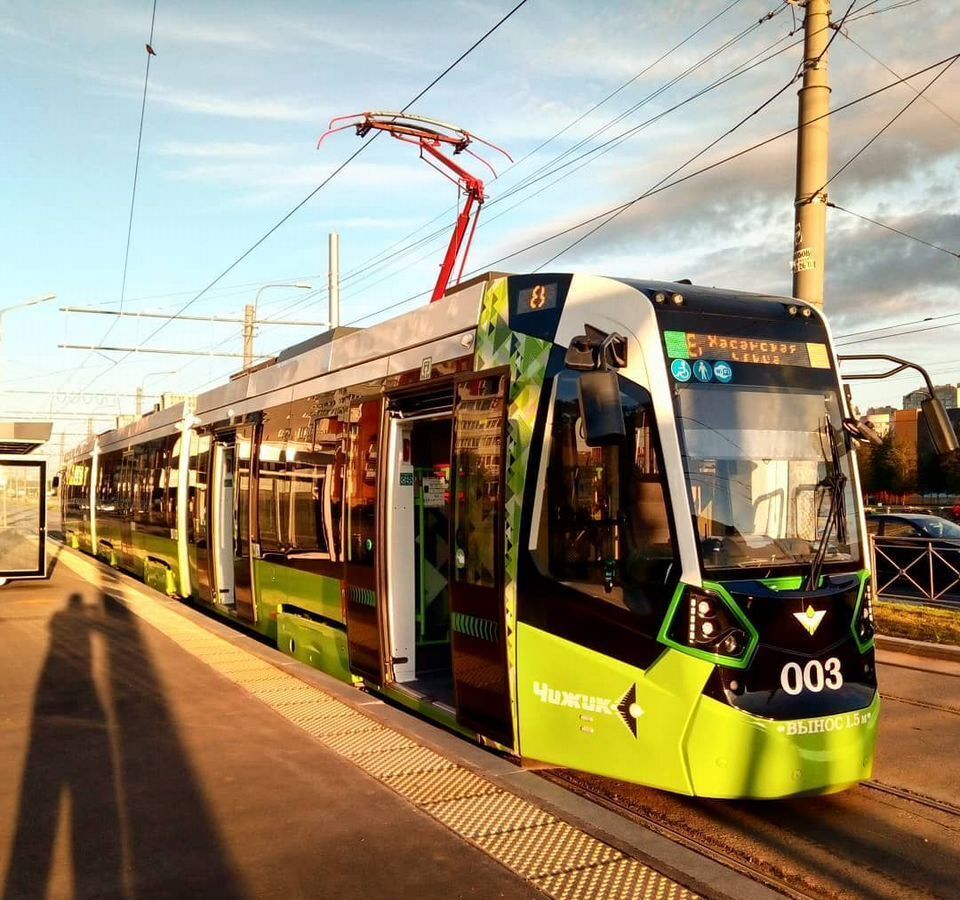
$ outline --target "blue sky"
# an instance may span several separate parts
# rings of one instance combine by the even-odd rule
[[[316,145],[329,117],[373,108],[398,109],[502,15],[510,2],[195,3],[159,0],[124,309],[168,312],[188,301],[355,150],[359,142],[349,131]],[[239,361],[140,354],[111,369],[103,356],[57,349],[57,343],[100,343],[112,319],[58,312],[59,305],[118,305],[152,0],[0,2],[0,184],[7,214],[0,218],[0,307],[52,291],[57,302],[6,315],[0,384],[7,390],[4,413],[54,412],[70,446],[88,416],[132,412],[134,388],[188,392],[218,383]],[[741,0],[685,45],[580,121],[574,120],[724,8],[730,1],[664,3],[532,1],[422,99],[414,111],[460,124],[508,149],[519,165],[498,167],[471,259],[471,269],[643,191],[762,102],[791,77],[801,56],[799,46],[662,119],[560,180],[549,178],[496,204],[523,179],[642,101],[642,105],[576,153],[660,113],[764,50],[787,47],[794,21],[787,6],[665,91],[663,85],[780,6],[778,0]],[[648,200],[551,265],[554,269],[662,278],[789,293],[795,144],[789,138]],[[341,232],[343,273],[353,271],[436,216],[452,222],[453,188],[396,141],[379,140],[191,309],[191,315],[239,315],[261,283],[298,280],[325,285],[327,231]],[[959,246],[960,64],[956,65],[831,186],[831,200],[947,247]],[[837,335],[956,311],[959,324],[958,261],[843,215],[830,213],[827,304]],[[834,106],[893,79],[865,50],[902,75],[956,51],[960,30],[947,0],[922,0],[853,21],[830,49]],[[447,236],[343,282],[343,319],[357,319],[431,286]],[[902,86],[832,119],[831,170],[855,151],[912,96]],[[937,380],[960,379],[950,329],[855,345],[910,354],[931,365]],[[697,162],[711,162],[796,123],[796,92],[793,88]],[[148,346],[240,350],[239,326],[176,322],[163,329]],[[322,321],[327,311],[323,294],[273,289],[262,295],[263,314]],[[108,344],[133,347],[157,327],[157,320],[121,320],[109,333]],[[312,329],[270,327],[258,335],[258,350],[269,352],[306,337]],[[855,391],[863,405],[896,398],[916,384],[903,380]],[[505,264],[510,271],[527,271],[563,248],[557,241]],[[851,16],[898,5],[902,0],[859,0]]]

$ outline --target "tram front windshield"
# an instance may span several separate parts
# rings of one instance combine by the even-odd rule
[[[775,567],[811,563],[824,533],[829,531],[824,563],[852,563],[860,560],[858,521],[849,456],[841,424],[842,416],[835,391],[790,388],[691,383],[677,386],[679,421],[686,474],[705,569]],[[841,498],[832,497],[834,458],[846,480]],[[840,508],[831,516],[830,507],[838,501]]]

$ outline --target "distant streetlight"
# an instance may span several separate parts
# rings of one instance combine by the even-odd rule
[[[15,304],[0,309],[0,383],[2,383],[2,350],[3,328],[3,318],[4,314],[10,311],[36,305],[47,302],[56,298],[56,294],[50,293]]]
[[[245,306],[245,318],[243,330],[243,339],[244,369],[250,368],[253,362],[254,338],[256,319],[260,295],[269,288],[290,288],[312,290],[312,285],[305,282],[296,282],[294,283],[271,283],[261,286],[256,293],[254,304]]]
[[[176,374],[178,370],[167,370],[148,373],[141,378],[140,384],[136,391],[135,406],[135,414],[139,417],[142,413],[142,405],[144,394],[144,387],[148,379],[155,377]]]

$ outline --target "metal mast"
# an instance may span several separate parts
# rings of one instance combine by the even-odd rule
[[[824,296],[826,219],[826,194],[824,189],[828,179],[828,153],[830,94],[827,52],[830,39],[830,0],[805,0],[803,82],[799,93],[799,107],[794,246],[791,268],[793,273],[792,295],[807,301],[819,308],[823,308]]]

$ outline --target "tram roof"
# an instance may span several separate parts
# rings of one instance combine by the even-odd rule
[[[426,344],[448,337],[454,340],[477,326],[484,288],[494,278],[508,277],[508,273],[487,272],[448,290],[441,302],[430,304],[364,328],[343,327],[317,335],[283,350],[275,357],[250,370],[236,374],[227,382],[197,396],[193,411],[201,418],[257,401],[261,408],[290,400],[291,385],[308,382],[341,370],[357,369],[359,384],[369,363],[385,361],[385,375],[411,368],[411,354]],[[683,294],[685,309],[695,312],[740,316],[756,316],[759,304],[771,312],[803,302],[787,297],[702,286],[682,281],[666,282],[612,276],[611,280],[637,289],[653,302],[657,292]],[[89,455],[98,441],[102,451],[175,432],[175,426],[189,410],[183,403],[148,414],[123,428],[107,431],[80,444],[65,458],[74,459]],[[549,279],[552,275],[544,272],[541,277]]]

